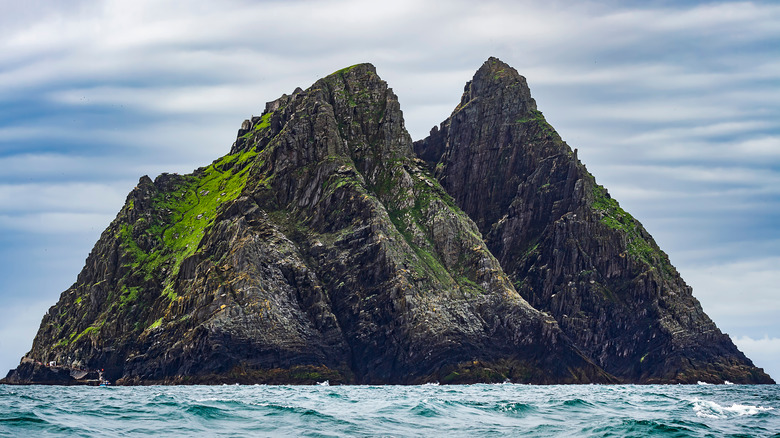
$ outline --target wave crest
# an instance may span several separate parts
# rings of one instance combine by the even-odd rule
[[[696,398],[692,401],[693,405],[693,409],[697,416],[701,418],[728,418],[734,416],[750,416],[773,410],[773,407],[769,407],[738,404],[733,404],[730,406],[723,406],[715,402]]]

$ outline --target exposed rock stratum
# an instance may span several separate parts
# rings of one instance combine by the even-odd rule
[[[595,180],[539,112],[522,75],[493,57],[478,70],[452,115],[423,140],[412,143],[396,96],[369,63],[348,67],[266,105],[263,115],[244,122],[229,154],[188,175],[143,176],[92,251],[76,282],[44,316],[30,352],[4,382],[74,384],[89,370],[103,370],[106,377],[124,384],[177,383],[419,383],[521,382],[540,383],[684,383],[707,382],[772,383],[771,378],[751,363],[711,321],[652,237]]]

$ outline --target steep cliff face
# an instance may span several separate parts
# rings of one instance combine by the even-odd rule
[[[125,383],[201,383],[234,382],[308,383],[328,379],[333,383],[387,383],[504,381],[548,383],[612,382],[616,381],[574,347],[553,318],[534,309],[522,298],[484,242],[478,227],[456,204],[413,151],[396,96],[367,63],[334,73],[309,87],[269,103],[261,116],[244,122],[230,154],[189,175],[161,175],[153,181],[143,176],[112,224],[100,237],[77,281],[45,315],[30,352],[6,380],[12,383],[51,381],[52,371],[39,363],[54,361],[68,368],[105,369],[107,378]]]
[[[536,308],[551,313],[576,345],[603,369],[626,382],[659,383],[694,383],[698,380],[713,382],[772,383],[771,378],[753,365],[715,325],[704,312],[692,292],[642,225],[624,210],[593,177],[537,109],[524,78],[498,59],[490,58],[466,86],[460,103],[449,117],[425,139],[415,143],[415,152],[426,161],[444,188],[479,227],[491,252],[495,255],[521,295]]]
[[[4,382],[75,384],[94,377],[94,369],[121,383],[311,383],[328,379],[333,383],[499,382],[570,383],[605,382],[671,383],[713,382],[768,383],[773,380],[750,362],[711,321],[652,237],[598,184],[536,108],[525,81],[510,67],[491,57],[468,84],[456,111],[425,139],[412,144],[396,97],[368,63],[344,69],[268,104],[262,115],[244,122],[229,154],[190,174],[141,178],[118,215],[98,240],[76,282],[45,315],[30,352]]]

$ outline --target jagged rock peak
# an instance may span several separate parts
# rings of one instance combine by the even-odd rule
[[[46,315],[26,361],[9,375],[8,382],[55,382],[45,363],[62,363],[68,369],[105,369],[106,378],[124,383],[312,383],[322,379],[337,383],[501,382],[578,383],[617,381],[577,350],[551,317],[532,308],[519,294],[485,244],[476,225],[457,206],[414,153],[396,96],[370,64],[359,64],[338,71],[268,104],[263,114],[244,122],[230,154],[188,175],[162,175],[153,181],[144,178],[93,250],[78,280]]]
[[[347,72],[360,73],[371,72],[369,73],[377,74],[376,68],[373,64],[369,63],[361,63],[348,67],[338,70],[330,75],[331,76],[347,73]]]
[[[253,147],[258,150],[262,149],[287,126],[300,134],[307,124],[305,119],[324,121],[323,116],[327,113],[329,118],[340,120],[338,126],[330,126],[325,131],[337,133],[340,144],[333,144],[334,136],[315,136],[315,146],[327,155],[348,147],[348,154],[357,161],[365,161],[368,155],[381,155],[385,157],[413,157],[412,141],[405,128],[402,112],[397,97],[387,83],[377,75],[375,67],[369,63],[361,63],[339,70],[317,81],[306,90],[297,89],[290,95],[285,94],[272,102],[268,102],[261,116],[254,116],[242,124],[231,153],[249,150]],[[325,126],[308,123],[308,129],[321,129]],[[321,141],[328,143],[316,145]]]
[[[477,224],[489,248],[513,282],[517,290],[531,305],[554,316],[565,333],[574,341],[576,346],[605,370],[625,382],[658,383],[694,383],[699,380],[711,382],[772,383],[772,379],[751,363],[705,314],[692,292],[644,227],[618,204],[585,168],[571,149],[537,110],[524,78],[508,65],[491,57],[467,84],[462,99],[449,118],[433,129],[427,138],[415,142],[415,149],[457,204]]]
[[[504,116],[510,117],[536,110],[536,101],[532,98],[526,79],[513,68],[495,57],[490,57],[475,74],[472,80],[467,83],[458,109],[462,108],[475,99],[486,99],[501,102],[500,107]]]

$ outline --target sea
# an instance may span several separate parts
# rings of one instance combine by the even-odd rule
[[[26,437],[49,436],[104,437],[165,436],[221,437],[225,436],[358,437],[502,437],[506,436],[555,437],[780,437],[780,387],[776,385],[663,385],[656,386],[582,385],[546,386],[507,384],[392,386],[333,386],[323,383],[310,386],[176,386],[108,387],[0,386],[0,436]]]

